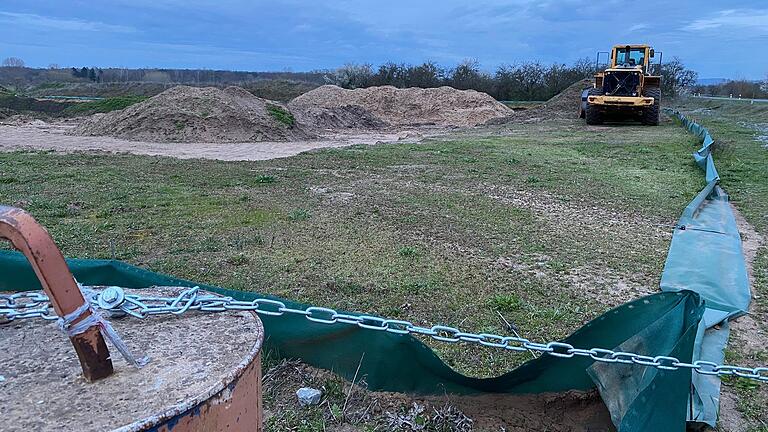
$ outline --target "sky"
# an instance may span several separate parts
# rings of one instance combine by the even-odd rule
[[[485,70],[494,70],[497,66],[530,60],[569,64],[578,58],[591,57],[615,44],[649,43],[667,59],[676,56],[703,78],[764,79],[768,74],[768,0],[647,0],[641,1],[595,0],[267,0],[1,0],[0,5],[0,58],[18,57],[31,67],[63,66],[194,68],[260,71],[304,71],[335,68],[347,63],[370,63],[374,66],[388,61],[418,63],[428,60],[450,67],[467,58],[477,59]]]

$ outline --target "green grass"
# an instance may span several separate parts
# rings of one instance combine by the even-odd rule
[[[269,114],[279,122],[289,127],[295,125],[295,119],[293,115],[288,111],[280,106],[272,104],[267,104],[267,110]]]
[[[732,202],[742,211],[747,219],[761,232],[768,232],[768,177],[768,149],[764,148],[754,139],[758,133],[749,125],[762,124],[768,127],[768,104],[757,104],[751,105],[742,101],[704,101],[692,100],[680,105],[681,110],[696,119],[710,130],[718,144],[715,148],[714,155],[723,186],[729,194]]]
[[[123,109],[147,99],[145,96],[122,96],[120,97],[112,97],[101,100],[88,102],[82,102],[74,104],[66,108],[63,112],[66,115],[74,116],[77,115],[88,115],[96,113],[104,113]]]
[[[258,175],[256,178],[256,182],[266,184],[273,183],[276,181],[276,177],[271,175]]]

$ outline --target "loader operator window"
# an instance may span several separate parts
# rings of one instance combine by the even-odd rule
[[[629,66],[644,65],[644,48],[618,48],[616,54],[616,66]]]

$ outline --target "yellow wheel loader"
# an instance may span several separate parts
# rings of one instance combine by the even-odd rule
[[[580,109],[580,117],[585,119],[588,125],[598,125],[607,120],[638,120],[647,125],[658,125],[661,99],[661,53],[659,53],[659,62],[651,65],[651,60],[657,53],[649,45],[615,45],[610,53],[610,61],[606,69],[596,73],[594,88],[583,91]],[[596,68],[597,70],[602,52],[597,54]],[[651,74],[651,67],[655,73]]]

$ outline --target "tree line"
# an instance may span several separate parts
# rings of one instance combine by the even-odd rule
[[[322,85],[325,72],[321,71],[299,72],[284,71],[280,72],[258,72],[200,69],[163,69],[145,68],[139,69],[117,68],[105,68],[96,70],[99,82],[108,83],[135,82],[147,82],[167,84],[180,84],[203,85],[207,84],[222,85],[242,84],[259,80],[279,79],[306,82]]]
[[[547,100],[580,79],[592,78],[596,70],[603,69],[605,65],[596,66],[593,60],[586,58],[580,59],[571,64],[544,64],[540,62],[525,62],[501,65],[491,72],[482,69],[476,60],[466,60],[453,67],[444,67],[434,62],[428,61],[418,65],[390,62],[385,63],[375,68],[370,64],[349,64],[334,70],[318,70],[306,72],[258,72],[193,69],[166,69],[144,68],[140,69],[87,67],[63,69],[53,63],[48,69],[25,68],[23,60],[16,58],[7,58],[1,63],[5,68],[0,68],[0,81],[7,81],[17,86],[32,85],[48,82],[71,82],[126,83],[130,82],[155,83],[170,85],[183,84],[199,86],[212,85],[235,85],[246,86],[266,80],[281,80],[310,85],[333,84],[348,88],[390,85],[402,88],[409,87],[428,87],[450,86],[461,90],[472,89],[487,93],[499,100]],[[662,94],[671,97],[695,84],[697,75],[694,71],[687,69],[679,59],[675,58],[662,66]]]
[[[71,71],[72,76],[78,78],[85,78],[91,81],[96,82],[101,82],[101,78],[103,74],[103,70],[100,69],[83,67],[80,70],[72,66]]]
[[[603,69],[607,65],[596,65],[594,61],[588,58],[581,58],[571,65],[559,64],[546,65],[539,62],[526,62],[500,65],[493,73],[482,70],[477,60],[465,60],[453,68],[446,68],[429,61],[419,65],[389,62],[375,68],[370,64],[348,64],[326,75],[326,82],[346,88],[362,88],[374,86],[391,85],[399,88],[416,87],[426,88],[444,86],[448,86],[463,90],[471,89],[487,93],[499,100],[546,100],[559,93],[578,80],[592,78],[597,70]],[[697,73],[686,68],[677,57],[661,66],[662,84],[662,93],[668,97],[674,96],[695,83],[697,79]]]
[[[715,96],[739,98],[753,98],[764,99],[768,98],[768,77],[763,81],[733,80],[718,84],[704,85],[697,85],[693,86],[691,91],[695,93],[707,96]]]
[[[463,90],[471,89],[487,93],[499,100],[547,100],[578,80],[590,77],[594,74],[595,66],[594,61],[582,59],[569,66],[562,64],[545,65],[539,62],[527,62],[511,65],[501,65],[493,72],[483,71],[476,60],[466,60],[451,68],[447,68],[430,61],[417,65],[390,62],[385,63],[374,69],[371,64],[348,64],[326,75],[326,80],[330,83],[346,88],[359,88],[375,86],[391,85],[399,88],[416,87],[426,88],[448,86]]]

